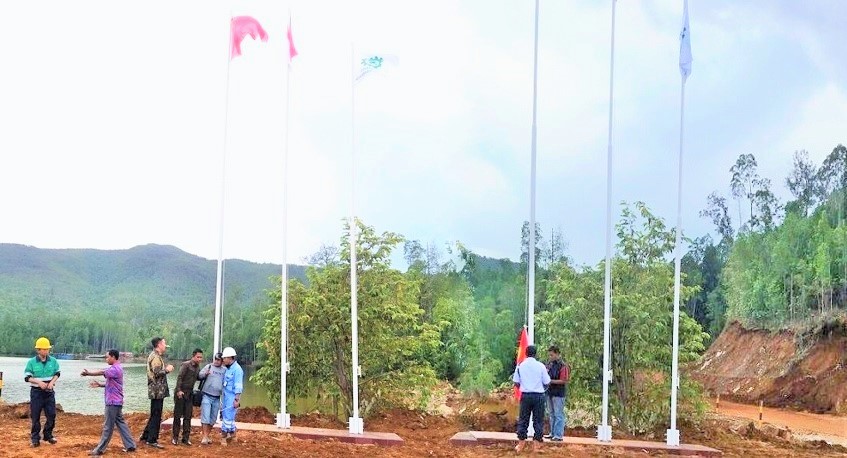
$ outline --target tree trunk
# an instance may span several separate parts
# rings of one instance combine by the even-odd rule
[[[353,406],[352,405],[352,382],[349,377],[350,375],[344,363],[347,357],[345,346],[339,339],[335,339],[334,344],[335,356],[335,360],[333,365],[336,378],[336,382],[340,391],[344,396],[344,404],[349,415],[352,415]]]
[[[791,321],[793,321],[794,315],[794,299],[793,278],[793,274],[791,274],[789,278],[790,278],[789,286],[790,290],[789,314]]]

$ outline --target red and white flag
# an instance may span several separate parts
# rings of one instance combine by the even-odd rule
[[[287,36],[289,47],[289,64],[291,63],[294,57],[298,55],[297,51],[294,44],[293,37],[291,21],[291,16],[289,16],[289,23],[287,31]]]
[[[249,16],[236,16],[231,19],[231,59],[241,55],[241,43],[248,34],[254,39],[260,38],[263,42],[268,42],[268,35],[257,20]]]

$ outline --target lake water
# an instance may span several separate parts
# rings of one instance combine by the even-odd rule
[[[83,369],[98,370],[108,366],[103,360],[59,360],[62,375],[57,382],[55,390],[57,403],[61,404],[65,411],[86,414],[102,414],[104,407],[104,396],[102,388],[89,388],[88,383],[92,380],[105,380],[101,377],[84,377],[80,375]],[[0,398],[7,403],[29,402],[30,387],[24,380],[24,371],[28,358],[0,357],[0,372],[3,372],[4,385]],[[124,412],[149,411],[149,399],[147,395],[147,384],[145,364],[124,364]],[[272,404],[266,390],[247,380],[254,371],[251,367],[244,367],[245,375],[245,387],[242,396],[242,407],[264,406],[273,413],[278,411],[279,407]],[[168,381],[172,397],[165,400],[165,409],[173,409],[173,397],[179,362],[170,361],[176,367],[174,372],[168,375]]]

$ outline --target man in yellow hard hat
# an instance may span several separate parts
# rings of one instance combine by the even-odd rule
[[[44,336],[36,340],[35,347],[37,355],[28,361],[25,370],[25,381],[31,385],[30,398],[31,430],[31,447],[39,447],[42,436],[40,417],[43,410],[45,414],[46,420],[43,431],[43,440],[54,445],[57,441],[53,435],[53,430],[55,425],[56,409],[54,387],[60,375],[59,361],[48,354],[52,347],[49,340]]]

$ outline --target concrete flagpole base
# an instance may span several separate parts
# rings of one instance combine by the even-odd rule
[[[678,429],[668,429],[666,434],[667,436],[667,445],[672,446],[680,446],[680,433]]]
[[[276,416],[276,426],[281,429],[291,429],[291,421],[290,414],[282,413],[278,413]]]
[[[610,425],[599,425],[598,427],[597,440],[604,442],[612,442],[612,429]]]
[[[354,417],[349,417],[348,422],[349,420],[349,434],[364,434],[364,426],[362,418]]]

